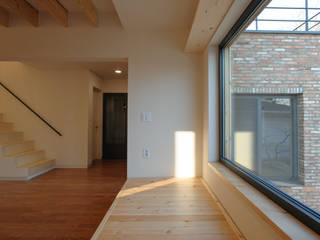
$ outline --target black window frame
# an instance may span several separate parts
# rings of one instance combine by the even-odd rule
[[[225,131],[225,115],[224,117],[225,109],[225,82],[226,76],[225,72],[226,68],[225,63],[226,58],[224,49],[226,49],[229,45],[249,23],[252,19],[270,0],[252,0],[248,6],[230,30],[219,45],[219,123],[220,127],[219,138],[220,143],[219,148],[220,161],[226,166],[242,178],[277,204],[295,217],[300,221],[317,233],[320,234],[320,214],[282,191],[273,184],[256,175],[237,163],[225,157],[224,156],[225,143],[224,139]]]

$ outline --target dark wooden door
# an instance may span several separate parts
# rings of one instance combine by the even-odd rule
[[[103,110],[103,158],[123,159],[127,158],[127,93],[104,93]]]

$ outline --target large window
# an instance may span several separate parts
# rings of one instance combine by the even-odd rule
[[[254,172],[258,175],[274,181],[297,182],[298,168],[297,156],[295,152],[297,140],[296,129],[297,121],[295,112],[296,106],[296,96],[266,95],[253,95],[233,94],[231,103],[232,121],[231,140],[232,138],[232,148],[231,159]]]
[[[283,31],[306,32],[315,32],[320,30],[320,0],[272,0],[271,2],[259,15],[249,26],[246,30],[248,32],[271,31],[275,31],[279,32]]]
[[[318,18],[319,9],[315,6],[319,1],[311,0],[281,1],[277,0],[269,1],[262,1],[254,0],[220,45],[220,82],[221,146],[220,153],[222,162],[264,193],[269,197],[318,233],[320,232],[320,102],[320,32],[310,34],[311,28],[314,32],[317,27],[309,28]],[[304,34],[296,34],[294,27],[288,32],[247,32],[254,26],[267,26],[259,23],[262,18],[264,23],[272,22],[273,26],[286,27],[286,23],[293,23],[304,28]],[[274,19],[270,19],[265,16],[279,16],[283,21],[275,24]],[[310,20],[308,16],[311,10],[317,11]],[[259,10],[261,14],[252,19]],[[263,11],[260,9],[267,6]]]

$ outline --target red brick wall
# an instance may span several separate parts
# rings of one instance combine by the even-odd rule
[[[297,94],[298,98],[298,119],[299,151],[298,157],[299,163],[299,175],[302,185],[286,186],[280,187],[285,191],[310,207],[320,212],[320,35],[302,34],[285,34],[243,33],[231,47],[232,65],[232,83],[233,91],[247,93],[269,93],[273,94],[286,93]]]

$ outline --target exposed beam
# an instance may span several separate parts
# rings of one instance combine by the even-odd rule
[[[9,14],[6,10],[1,7],[0,8],[0,25],[7,27],[9,26]]]
[[[198,53],[203,51],[207,47],[218,28],[235,0],[199,0],[197,9],[195,14],[194,19],[189,35],[185,48],[185,52]]]
[[[113,5],[117,16],[119,21],[122,28],[124,28],[124,25],[123,18],[120,17],[120,13],[119,9],[121,9],[119,5],[119,1],[117,0],[112,0]]]
[[[84,13],[87,17],[91,25],[95,26],[93,27],[98,27],[99,20],[98,13],[98,12],[95,6],[92,1],[93,0],[74,0],[80,7],[83,11]]]
[[[39,25],[39,14],[37,10],[34,7],[24,0],[0,0],[0,5],[5,8],[9,11],[21,17],[32,25],[36,27]]]
[[[68,26],[68,12],[60,2],[56,0],[37,0],[38,2],[42,7],[43,8],[60,24],[66,27]]]

